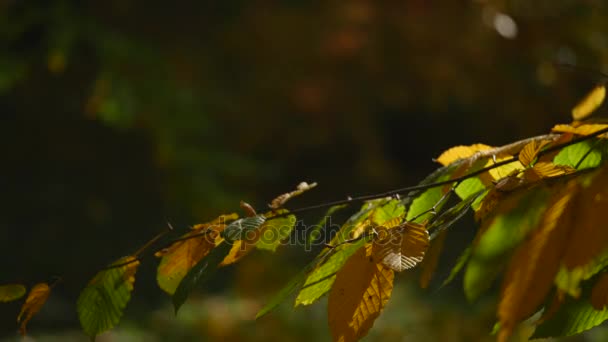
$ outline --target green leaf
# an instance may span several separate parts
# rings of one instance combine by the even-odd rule
[[[335,246],[341,243],[350,238],[350,234],[353,229],[362,223],[366,220],[369,219],[375,209],[385,204],[389,201],[385,198],[374,200],[365,202],[362,206],[359,212],[352,215],[342,226],[336,235],[331,239],[330,244]]]
[[[340,248],[322,264],[309,274],[295,301],[295,306],[302,305],[310,305],[329,291],[335,279],[337,271],[343,266],[347,259],[366,243],[367,239],[361,239],[352,243],[347,243],[336,248]]]
[[[594,139],[580,142],[576,144],[563,148],[554,158],[553,163],[557,165],[563,165],[575,168],[578,164],[578,170],[598,167],[606,157],[608,144],[603,138],[602,140]]]
[[[443,195],[444,186],[439,186],[437,187],[431,188],[424,191],[419,191],[411,192],[404,201],[404,205],[411,200],[406,217],[406,221],[410,221],[415,217],[420,215],[434,206],[440,200]],[[419,185],[424,185],[442,181],[449,180],[456,168],[458,163],[448,166],[440,168],[423,180]],[[417,218],[415,222],[420,223],[428,219],[431,213],[428,213]],[[438,211],[440,208],[436,208]]]
[[[252,217],[248,217],[236,220],[231,223],[224,229],[221,236],[229,242],[232,242],[243,239],[247,233],[256,229],[262,225],[267,220],[263,215],[257,215]]]
[[[388,203],[378,207],[373,212],[371,216],[371,221],[376,225],[382,225],[386,222],[403,215],[405,211],[405,207],[399,200],[395,199],[391,199]]]
[[[289,237],[296,223],[296,217],[293,215],[289,215],[285,217],[273,218],[265,222],[260,230],[261,236],[255,245],[257,249],[267,250],[274,252],[281,242],[283,240]]]
[[[186,275],[181,281],[172,297],[172,301],[174,305],[175,315],[194,289],[209,279],[210,276],[214,274],[218,266],[231,249],[233,245],[223,242],[215,248],[204,258],[197,263]]]
[[[308,236],[305,244],[306,250],[310,250],[314,242],[318,240],[321,235],[321,230],[326,228],[327,221],[329,220],[334,213],[342,209],[347,207],[346,203],[341,205],[336,205],[329,208],[322,218],[317,224],[313,226]]]
[[[20,298],[25,295],[26,291],[26,286],[19,284],[8,284],[0,286],[0,302],[8,302],[16,300]]]
[[[134,257],[131,256],[120,259],[112,264],[106,269],[101,271],[94,277],[80,294],[77,303],[77,310],[80,323],[85,333],[92,337],[96,336],[103,332],[112,328],[119,322],[125,308],[130,299],[133,288],[134,280],[134,275],[140,263]]]
[[[608,319],[608,307],[601,310],[595,310],[589,301],[589,291],[585,296],[578,299],[574,299],[568,296],[564,303],[552,317],[538,326],[532,338],[564,337],[574,335],[590,329],[600,324]]]
[[[478,209],[482,201],[485,196],[485,192],[486,188],[478,177],[473,177],[461,182],[459,186],[455,190],[456,194],[462,199],[464,200],[470,197],[475,194],[480,194],[475,199],[471,206],[474,210]]]
[[[497,207],[494,214],[481,229],[482,233],[474,245],[471,257],[466,269],[464,279],[464,290],[468,299],[473,301],[490,286],[504,263],[507,256],[537,225],[546,207],[550,192],[545,188],[535,187],[522,192],[514,193]]]

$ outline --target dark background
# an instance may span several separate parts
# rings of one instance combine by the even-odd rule
[[[450,146],[480,142],[496,145],[547,132],[554,124],[568,122],[570,109],[600,76],[557,69],[553,63],[567,63],[608,72],[608,7],[604,1],[511,0],[445,1],[118,1],[36,1],[0,0],[0,218],[1,282],[23,282],[30,285],[59,274],[65,281],[58,285],[45,309],[29,324],[32,335],[43,340],[85,339],[78,329],[74,300],[95,271],[119,257],[131,253],[170,222],[179,232],[224,213],[237,211],[241,198],[260,208],[276,195],[289,190],[302,181],[317,181],[320,187],[289,204],[294,207],[416,184],[437,166],[431,160]],[[293,313],[288,305],[258,323],[249,321],[263,302],[312,256],[293,246],[272,255],[260,253],[221,273],[173,319],[169,301],[154,282],[155,261],[150,257],[140,269],[133,299],[118,330],[102,337],[107,340],[189,340],[202,338],[232,340],[328,339],[324,303]],[[370,339],[466,340],[486,338],[493,323],[492,297],[475,305],[465,304],[459,286],[422,294],[413,288],[414,275],[404,275],[385,314],[377,322]],[[471,218],[452,237],[444,262],[449,266],[472,233]],[[2,335],[15,339],[14,320],[20,303],[1,305]],[[322,212],[303,217],[313,224]]]

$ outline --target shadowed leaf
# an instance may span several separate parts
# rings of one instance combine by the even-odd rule
[[[25,336],[27,333],[27,324],[35,314],[39,312],[47,300],[50,294],[51,290],[47,283],[38,283],[32,287],[25,301],[17,318],[17,322],[21,324],[19,330],[20,334]]]
[[[125,308],[130,299],[133,286],[135,280],[134,275],[140,263],[132,256],[128,256],[120,259],[113,263],[106,269],[101,271],[94,277],[80,294],[77,303],[77,310],[79,319],[82,327],[85,333],[92,337],[96,336],[103,332],[112,328],[119,322]]]
[[[231,247],[228,243],[222,243],[211,251],[207,257],[199,261],[186,275],[179,284],[172,298],[172,300],[176,314],[192,291],[206,281],[215,271],[221,262],[229,251]]]
[[[0,302],[8,302],[16,300],[20,298],[25,295],[26,289],[24,285],[18,284],[9,284],[5,285],[0,285]]]

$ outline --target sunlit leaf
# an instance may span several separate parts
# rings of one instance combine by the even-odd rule
[[[464,277],[464,290],[469,300],[474,300],[491,285],[504,262],[505,257],[525,238],[530,231],[536,227],[546,206],[549,192],[546,188],[537,187],[533,189],[514,193],[498,204],[493,213],[483,224],[474,243],[472,254],[466,269]]]
[[[361,248],[349,258],[346,263],[338,273],[330,293],[328,303],[328,313],[329,325],[334,341],[351,342],[357,341],[366,335],[390,298],[393,286],[394,272],[372,258],[372,247],[368,244],[365,248]]]
[[[140,262],[132,256],[128,256],[120,259],[108,266],[108,268],[97,273],[96,275],[82,291],[79,296],[77,303],[77,311],[81,326],[86,334],[92,337],[112,328],[119,322],[125,308],[130,299],[135,279],[134,277]]]
[[[574,126],[569,125],[565,124],[559,124],[552,127],[552,132],[561,133],[569,133],[586,136],[595,134],[595,133],[608,128],[608,124],[585,124]]]
[[[36,313],[38,313],[47,300],[50,294],[51,289],[47,283],[38,283],[31,288],[18,316],[17,321],[20,325],[19,331],[21,335],[27,335],[27,324]]]
[[[493,147],[487,145],[481,144],[474,144],[469,146],[459,146],[453,147],[447,150],[440,155],[436,160],[438,162],[445,166],[451,164],[456,161],[462,159],[468,158],[474,155],[476,152],[488,150],[492,149]]]
[[[553,161],[555,165],[564,165],[580,170],[598,167],[602,162],[608,145],[603,141],[598,141],[594,139],[580,142],[563,148],[555,157]]]
[[[606,90],[604,85],[598,85],[581,100],[572,110],[572,118],[575,120],[583,120],[588,117],[601,105],[604,100],[606,94]]]
[[[501,324],[499,335],[499,341],[506,341],[517,324],[534,313],[543,302],[551,289],[560,264],[560,259],[572,225],[572,213],[569,209],[571,200],[573,196],[572,187],[576,187],[576,182],[570,182],[570,185],[557,192],[551,197],[550,202],[539,223],[539,227],[532,232],[527,240],[517,248],[505,273],[498,310],[498,318]]]
[[[210,252],[208,256],[199,261],[186,275],[179,284],[175,292],[172,297],[172,300],[176,314],[187,298],[194,289],[202,284],[209,279],[210,276],[213,275],[216,270],[229,251],[231,247],[228,243],[222,243]]]
[[[293,215],[289,215],[285,217],[273,218],[266,221],[260,228],[260,237],[256,240],[255,246],[257,249],[273,251],[273,253],[283,240],[289,237],[296,223],[296,217]]]
[[[302,305],[310,305],[327,293],[331,288],[337,273],[342,267],[350,256],[358,250],[366,243],[366,239],[361,239],[355,242],[344,244],[338,247],[339,249],[332,254],[327,260],[312,271],[308,276],[295,301],[295,306]]]
[[[0,302],[8,302],[16,300],[20,298],[25,295],[26,291],[26,286],[19,284],[7,284],[0,286]]]
[[[547,140],[537,141],[539,140],[534,140],[524,146],[520,152],[518,156],[520,162],[523,166],[527,167],[532,164],[535,160],[538,154],[546,145],[551,142]]]
[[[421,223],[429,219],[432,214],[430,213],[421,215],[437,204],[442,197],[450,188],[446,189],[443,187],[434,187],[421,192],[414,192],[407,195],[411,200],[411,204],[409,206],[406,217],[406,221],[412,221],[415,217],[419,217],[414,221],[417,223]],[[457,169],[456,165],[452,166],[440,168],[420,183],[420,185],[425,185],[431,183],[444,181],[450,179],[453,173]],[[435,210],[440,210],[442,206],[438,206]]]
[[[557,165],[550,162],[538,162],[531,168],[526,169],[523,173],[523,178],[527,181],[534,182],[546,178],[556,177],[572,173],[576,171],[574,168],[567,166],[561,165]]]
[[[372,224],[379,226],[384,224],[389,221],[395,218],[400,218],[405,212],[405,208],[403,204],[399,200],[395,199],[391,199],[389,202],[381,206],[378,206],[373,212],[370,218]]]
[[[380,262],[385,266],[395,271],[399,272],[414,267],[423,260],[424,256],[429,245],[429,237],[428,232],[425,226],[411,222],[407,222],[397,227],[388,229],[383,227],[377,228],[378,236],[374,238],[372,251],[374,259]]]

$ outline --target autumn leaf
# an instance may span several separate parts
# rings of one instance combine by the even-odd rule
[[[436,161],[445,166],[453,163],[459,160],[471,157],[476,153],[482,151],[493,149],[493,147],[483,144],[474,144],[469,146],[456,146],[449,149],[443,152],[436,160]]]
[[[82,327],[85,333],[92,337],[96,336],[103,332],[112,328],[118,323],[128,302],[129,302],[135,279],[134,277],[140,262],[132,256],[128,256],[120,259],[110,265],[105,269],[97,273],[94,277],[80,294],[77,303],[77,310],[79,319]]]
[[[372,251],[374,259],[379,261],[385,266],[395,271],[400,272],[406,269],[412,268],[422,261],[429,245],[429,236],[425,226],[411,222],[406,222],[400,226],[393,228],[378,227],[377,232],[378,236],[374,238]]]
[[[556,125],[552,128],[552,132],[559,133],[570,133],[583,136],[592,135],[600,131],[608,128],[608,124],[603,124],[595,123],[593,124],[586,124],[574,125],[560,124]]]
[[[296,223],[296,217],[293,215],[289,215],[284,217],[272,218],[266,221],[260,228],[260,237],[256,240],[255,246],[257,249],[266,250],[274,252],[284,239],[289,237]]]
[[[7,284],[0,286],[0,302],[8,302],[16,300],[20,298],[25,295],[26,289],[24,285],[18,284]]]
[[[178,285],[191,268],[195,265],[203,258],[221,241],[220,234],[226,226],[225,222],[238,218],[237,214],[223,216],[207,224],[196,225],[192,231],[183,236],[176,242],[166,249],[154,255],[162,258],[157,269],[157,282],[160,288],[170,295],[173,295]]]
[[[38,283],[32,287],[25,301],[17,318],[17,322],[20,323],[19,333],[24,336],[27,334],[27,324],[36,313],[38,313],[47,300],[50,294],[51,290],[50,286],[46,283]]]
[[[511,260],[504,277],[501,296],[498,307],[498,318],[501,325],[498,337],[498,341],[507,341],[517,323],[533,314],[543,302],[553,285],[554,278],[558,271],[563,250],[566,244],[571,227],[573,218],[569,209],[574,189],[577,185],[576,181],[571,181],[566,187],[552,195],[549,204],[540,221],[538,228],[533,231],[523,244],[519,246]]]
[[[604,85],[598,85],[581,100],[572,110],[572,118],[575,120],[583,120],[590,116],[603,102],[606,94],[606,90]]]
[[[552,141],[544,140],[540,141],[534,140],[523,147],[518,156],[520,163],[525,167],[530,166],[535,160],[539,152],[548,144]]]
[[[367,244],[364,248],[360,248],[356,253],[352,255],[338,273],[329,295],[328,308],[329,327],[334,341],[341,342],[354,342],[366,335],[390,298],[393,287],[394,272],[373,258],[371,244]]]

